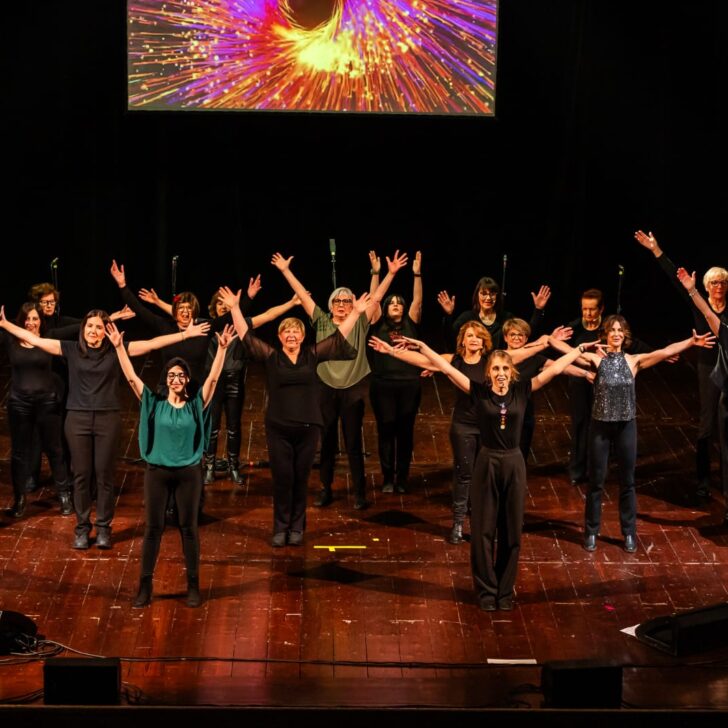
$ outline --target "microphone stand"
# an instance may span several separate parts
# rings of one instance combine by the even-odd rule
[[[332,270],[332,280],[333,288],[336,289],[337,287],[336,262],[336,246],[335,239],[329,239],[329,245],[331,258]]]
[[[174,255],[172,258],[172,297],[176,296],[177,280],[177,268],[179,255]]]
[[[623,279],[625,270],[623,265],[618,265],[618,280],[616,300],[616,313],[621,315],[621,296]]]
[[[507,259],[507,254],[504,254],[502,260],[502,272],[501,295],[504,301],[505,300],[506,294],[506,287],[505,289],[506,281]]]
[[[59,262],[59,258],[55,257],[50,263],[51,281],[56,291],[60,291],[59,285],[58,266]],[[59,315],[60,313],[60,301],[56,301],[56,314]]]

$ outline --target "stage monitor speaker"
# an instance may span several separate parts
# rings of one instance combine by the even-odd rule
[[[542,689],[545,701],[545,707],[554,708],[596,708],[601,709],[620,708],[622,704],[622,665],[611,663],[603,663],[587,660],[574,660],[572,661],[551,661],[544,664],[542,670]]]
[[[721,603],[712,606],[656,618],[639,625],[636,629],[636,637],[644,643],[677,657],[717,649],[728,645],[728,603]]]
[[[18,641],[19,635],[26,635],[32,638],[37,634],[37,627],[34,621],[28,617],[20,613],[11,611],[0,610],[0,655],[6,655],[12,652],[23,652],[23,643]]]
[[[44,665],[44,701],[46,705],[120,705],[121,675],[119,658],[49,658]]]

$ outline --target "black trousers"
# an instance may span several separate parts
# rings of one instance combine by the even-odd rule
[[[600,527],[602,495],[607,472],[610,447],[613,443],[619,467],[619,512],[622,535],[636,535],[636,504],[635,475],[637,436],[636,419],[627,421],[607,422],[592,420],[590,431],[590,458],[589,483],[586,500],[585,528],[587,535],[597,535]]]
[[[570,460],[568,469],[570,480],[583,480],[588,474],[589,435],[593,397],[593,386],[584,378],[569,377],[568,384],[571,428]]]
[[[724,393],[720,396],[718,417],[720,441],[721,463],[721,471],[723,493],[726,499],[728,505],[728,395]]]
[[[535,416],[535,411],[532,399],[529,398],[525,409],[520,444],[520,448],[526,461],[528,460],[536,423]]]
[[[308,482],[320,436],[320,427],[316,425],[304,424],[292,426],[285,426],[266,423],[266,433],[273,484],[273,533],[292,531],[304,532],[306,523],[306,507]]]
[[[480,447],[480,428],[476,425],[470,425],[453,421],[449,432],[454,462],[454,475],[452,491],[452,506],[454,521],[461,523],[465,520],[467,513],[474,467]]]
[[[223,412],[225,416],[226,430],[226,453],[229,461],[234,465],[238,463],[241,449],[241,420],[245,397],[245,369],[239,371],[223,372],[210,405],[211,434],[206,456],[213,459],[217,453],[219,435],[221,427]]]
[[[721,397],[721,390],[711,381],[710,375],[714,366],[698,363],[697,371],[700,411],[698,434],[696,445],[696,473],[698,481],[708,482],[710,475],[710,446],[713,435],[719,428],[719,404]],[[725,458],[725,439],[720,436],[721,458],[721,465]],[[726,493],[726,479],[725,468],[722,467],[723,489]]]
[[[27,479],[34,471],[34,454],[37,441],[40,447],[47,455],[56,489],[60,492],[69,490],[68,474],[62,441],[62,415],[61,404],[55,393],[25,395],[11,390],[8,400],[8,417],[11,440],[11,476],[14,494],[18,497],[24,493]]]
[[[408,478],[413,449],[414,426],[421,398],[421,380],[392,380],[372,378],[370,390],[371,402],[377,424],[379,457],[384,483],[396,482],[404,484]]]
[[[198,527],[198,509],[202,487],[202,472],[199,464],[176,468],[147,464],[144,481],[145,515],[146,520],[141,563],[141,577],[152,577],[155,567],[165,526],[165,513],[170,497],[176,502],[179,527],[188,580],[199,576],[200,549]]]
[[[520,447],[502,451],[492,450],[482,447],[476,459],[471,492],[471,564],[476,595],[479,601],[492,598],[499,599],[512,596],[518,568],[525,506],[526,480],[526,467]]]
[[[97,492],[96,515],[96,529],[109,529],[114,515],[114,475],[116,456],[121,433],[121,419],[119,411],[82,411],[70,410],[67,414],[65,425],[65,433],[71,455],[71,468],[73,476],[73,498],[77,521],[76,530],[77,535],[88,533],[92,527],[90,517],[92,505],[91,486],[95,475]]]
[[[335,461],[338,445],[338,424],[341,419],[344,442],[348,459],[354,493],[358,496],[365,496],[365,473],[362,434],[362,428],[365,406],[365,397],[369,386],[366,378],[346,389],[337,389],[322,383],[320,394],[321,411],[324,424],[321,435],[320,478],[323,487],[330,489],[334,479]]]

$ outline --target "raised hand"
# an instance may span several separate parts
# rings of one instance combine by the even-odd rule
[[[139,292],[138,297],[143,301],[155,305],[159,305],[160,299],[154,288],[147,289],[142,287]]]
[[[196,324],[191,324],[184,330],[184,334],[188,337],[194,337],[207,335],[210,329],[210,323],[206,321]]]
[[[544,309],[549,300],[551,296],[551,292],[550,287],[546,285],[542,285],[539,289],[538,293],[531,292],[532,300],[533,298],[534,307],[539,310]]]
[[[645,234],[641,229],[635,232],[634,236],[638,243],[647,249],[653,252],[660,249],[657,241],[652,232]]]
[[[123,263],[120,267],[115,260],[112,260],[112,264],[110,270],[111,275],[119,287],[122,288],[126,286],[125,273]]]
[[[566,326],[557,326],[550,335],[555,339],[561,341],[568,341],[572,337],[573,333],[573,328]]]
[[[123,342],[123,333],[121,333],[114,323],[108,323],[106,326],[106,331],[110,342],[115,349],[121,346]]]
[[[122,320],[127,320],[135,317],[136,313],[127,305],[126,305],[121,309],[113,313],[109,316],[111,321]]]
[[[227,308],[231,310],[240,304],[241,290],[238,290],[236,294],[232,289],[227,286],[221,286],[218,291],[219,299]]]
[[[247,294],[248,298],[252,300],[259,293],[262,288],[261,277],[259,273],[255,278],[250,278],[249,284],[247,290]]]
[[[695,289],[696,283],[696,274],[694,270],[692,274],[688,274],[685,268],[681,267],[677,271],[677,276],[680,282],[683,286],[689,293]]]
[[[440,305],[443,309],[447,315],[452,315],[454,311],[455,307],[455,296],[450,297],[447,291],[442,290],[439,294],[438,292],[437,300]]]
[[[6,319],[4,309],[4,305],[0,305],[0,326],[2,326],[6,321]]]
[[[228,323],[224,328],[222,332],[217,332],[216,334],[219,348],[226,349],[236,336],[237,336],[234,325]]]
[[[381,270],[381,260],[373,249],[368,252],[370,263],[370,267],[372,274],[378,275]]]
[[[401,269],[407,265],[408,257],[406,253],[399,254],[399,250],[396,250],[392,259],[388,257],[385,258],[388,266],[388,271],[393,275],[397,273]]]
[[[286,259],[277,251],[272,257],[271,262],[278,270],[283,271],[287,270],[290,266],[291,261],[293,260],[293,255]]]
[[[369,293],[365,292],[359,297],[354,296],[353,307],[359,314],[364,313],[366,310],[373,302]]]
[[[417,251],[414,258],[412,269],[414,275],[421,275],[421,251]]]
[[[693,345],[703,348],[714,348],[716,341],[716,336],[711,333],[707,333],[699,336],[693,328],[692,333]]]

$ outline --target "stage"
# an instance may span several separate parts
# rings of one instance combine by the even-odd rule
[[[16,521],[3,513],[0,522],[0,608],[29,615],[46,638],[70,648],[60,655],[122,657],[123,705],[267,708],[269,718],[299,707],[321,724],[328,708],[343,709],[349,723],[370,722],[380,709],[401,709],[400,725],[412,711],[427,709],[431,724],[447,721],[448,710],[459,710],[463,723],[483,709],[542,709],[541,667],[553,660],[586,660],[623,666],[623,708],[696,711],[728,708],[728,651],[709,651],[677,659],[646,645],[622,631],[654,617],[728,601],[728,529],[723,525],[724,505],[715,473],[711,500],[700,504],[693,498],[697,392],[690,356],[685,361],[649,370],[638,379],[638,552],[625,554],[619,532],[613,472],[604,506],[604,524],[595,554],[582,550],[584,485],[572,486],[566,476],[569,419],[566,382],[559,379],[535,395],[537,425],[529,467],[529,494],[515,610],[483,613],[473,601],[468,545],[449,545],[451,459],[448,431],[453,389],[442,377],[426,379],[416,428],[415,461],[408,494],[381,494],[374,422],[369,409],[365,422],[370,509],[356,512],[348,486],[345,456],[339,458],[334,504],[322,510],[310,505],[304,546],[272,549],[270,483],[263,427],[265,387],[257,365],[249,370],[243,427],[246,434],[243,456],[249,462],[241,488],[221,476],[208,490],[201,530],[203,606],[197,610],[185,607],[185,580],[179,537],[174,527],[165,532],[150,608],[132,610],[143,530],[142,473],[136,440],[138,406],[127,392],[112,550],[72,551],[73,517],[61,517],[49,486],[30,496],[26,516]],[[56,708],[42,708],[43,663],[0,660],[0,700],[71,715]],[[0,505],[10,506],[9,440],[4,416],[0,439]],[[35,708],[25,706],[10,713],[29,719]],[[318,471],[313,471],[309,495],[318,491]],[[104,723],[115,724],[114,711],[105,711]],[[3,392],[7,396],[7,371],[3,372]]]

